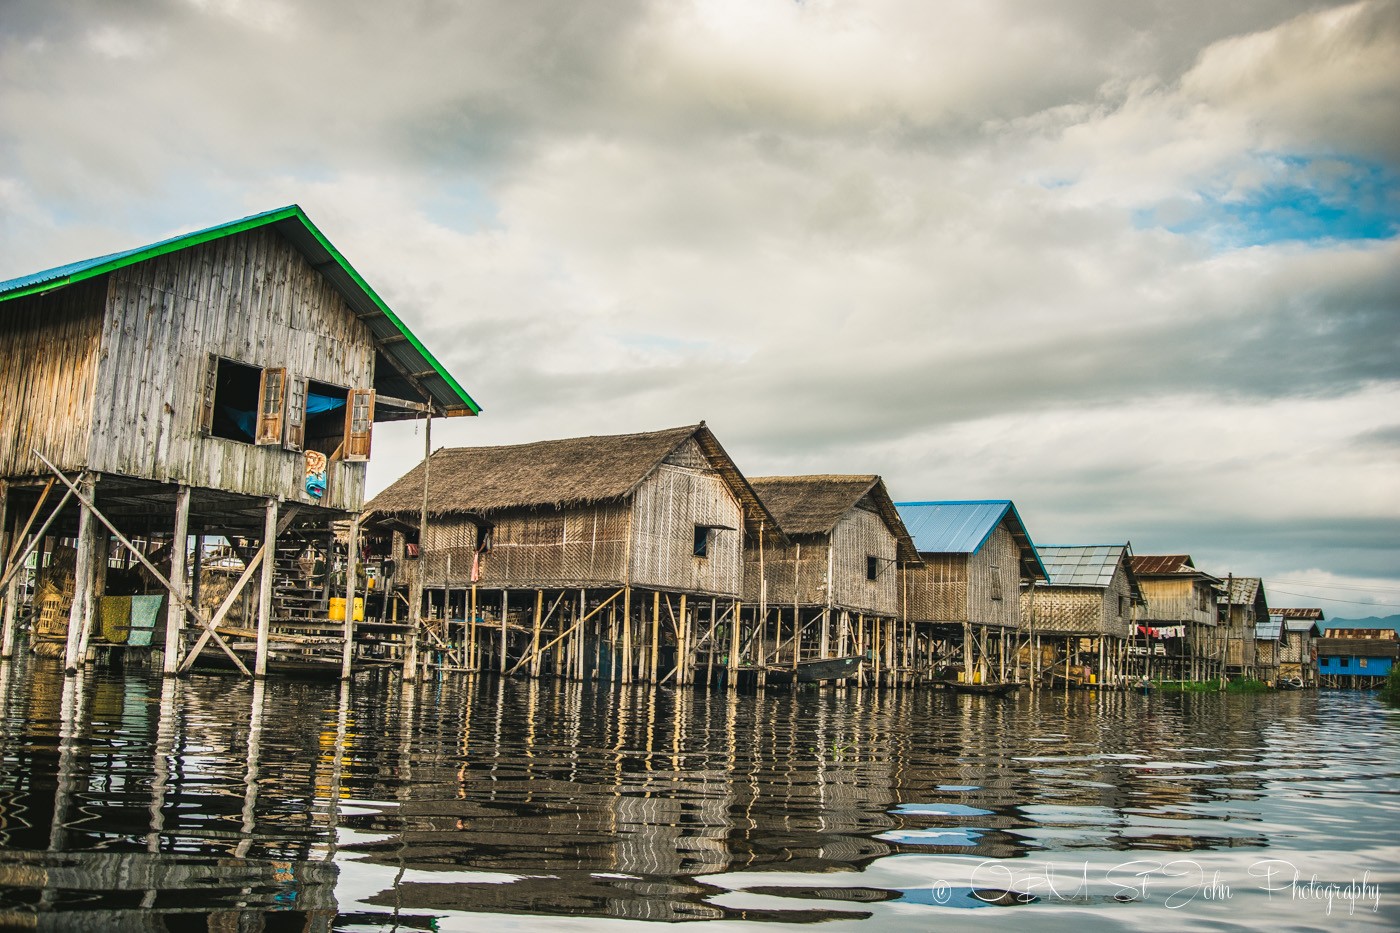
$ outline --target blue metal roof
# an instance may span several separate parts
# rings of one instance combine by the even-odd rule
[[[917,549],[922,554],[973,554],[980,550],[1004,518],[1010,517],[1012,533],[1023,549],[1027,569],[1039,572],[1042,579],[1047,577],[1034,543],[1030,538],[1011,500],[941,500],[932,501],[895,503],[900,517],[913,538]]]

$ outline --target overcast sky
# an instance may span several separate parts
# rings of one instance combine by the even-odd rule
[[[1287,0],[939,0],[539,0],[535,2],[196,0],[0,0],[0,280],[296,202],[483,405],[482,418],[434,422],[434,447],[660,429],[705,419],[746,473],[880,472],[897,500],[1012,498],[1038,543],[1132,543],[1137,554],[1189,552],[1210,573],[1264,577],[1272,605],[1320,605],[1333,617],[1400,611],[1400,0],[1336,4]],[[370,483],[378,490],[411,466],[424,444],[416,426],[379,426]]]

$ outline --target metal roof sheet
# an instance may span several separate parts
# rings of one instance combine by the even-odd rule
[[[1029,559],[1025,561],[1026,569],[1033,574],[1037,571],[1042,579],[1047,578],[1047,573],[1035,546],[1011,500],[941,500],[895,503],[901,518],[914,540],[917,550],[923,554],[972,554],[978,552],[1001,522],[1009,518],[1012,533]]]
[[[359,318],[367,324],[376,341],[380,357],[388,362],[399,377],[390,384],[403,395],[427,394],[442,413],[468,415],[480,413],[480,407],[314,225],[298,205],[291,205],[131,249],[88,259],[0,282],[0,302],[47,291],[92,278],[165,254],[265,226],[272,226],[305,256],[309,264],[332,284]]]
[[[1041,560],[1049,575],[1049,585],[1054,586],[1089,586],[1106,587],[1110,584],[1117,567],[1127,552],[1127,545],[1091,545],[1081,546],[1043,545],[1038,547]]]
[[[1281,636],[1283,628],[1283,623],[1281,619],[1272,617],[1268,619],[1257,621],[1255,625],[1255,639],[1260,640],[1278,640]]]

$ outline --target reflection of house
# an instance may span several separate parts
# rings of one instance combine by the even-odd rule
[[[1033,592],[1027,587],[1021,595],[1028,626],[1045,642],[1054,641],[1059,645],[1058,654],[1050,673],[1077,682],[1114,683],[1126,668],[1128,641],[1134,614],[1143,597],[1129,563],[1129,544],[1086,546],[1037,546],[1040,559],[1050,579],[1047,585]]]
[[[43,487],[55,477],[33,452],[75,477],[91,506],[68,505],[46,535],[78,539],[67,596],[66,653],[70,667],[81,661],[105,582],[106,555],[116,546],[98,513],[129,538],[138,538],[176,580],[183,583],[188,533],[267,543],[269,551],[290,562],[309,541],[328,542],[330,522],[356,513],[361,505],[374,421],[477,413],[477,405],[295,205],[164,241],[0,283],[0,393],[8,402],[0,416],[0,476],[5,482],[0,528],[17,528],[33,513],[38,528],[65,486],[46,497]],[[259,615],[262,633],[277,619],[325,621],[323,592],[314,607],[275,605],[265,593]],[[171,621],[185,623],[179,584]],[[53,549],[39,542],[42,561]]]
[[[1270,608],[1270,616],[1281,621],[1283,630],[1279,650],[1279,678],[1310,687],[1317,685],[1318,667],[1314,641],[1322,634],[1323,611],[1319,608]]]
[[[1375,627],[1329,626],[1316,642],[1319,684],[1324,687],[1367,688],[1379,687],[1388,676],[1400,653],[1400,627]]]
[[[1223,674],[1224,632],[1219,628],[1216,599],[1222,581],[1197,569],[1188,554],[1173,555],[1132,555],[1130,563],[1145,602],[1138,615],[1132,646],[1136,669],[1147,676],[1197,681],[1212,680]]]
[[[1261,578],[1229,577],[1223,593],[1218,598],[1218,606],[1227,641],[1226,660],[1226,673],[1250,679],[1258,675],[1255,630],[1257,624],[1268,619],[1269,612],[1263,584]]]
[[[750,482],[789,540],[759,550],[756,544],[746,549],[744,589],[749,621],[761,630],[756,640],[760,665],[791,666],[800,661],[855,655],[869,656],[876,676],[912,666],[912,641],[901,623],[898,563],[917,560],[917,552],[880,477],[873,475],[813,475],[752,478]]]
[[[393,533],[391,589],[409,590],[409,604],[426,602],[426,617],[463,626],[441,633],[466,667],[504,670],[528,657],[532,674],[544,665],[561,675],[653,679],[674,675],[678,683],[689,683],[701,651],[708,671],[727,644],[733,602],[741,593],[745,538],[780,540],[773,519],[704,423],[648,433],[554,440],[519,445],[438,450],[366,505],[366,527]],[[420,542],[419,524],[426,501],[428,523]]]
[[[900,567],[906,619],[929,630],[931,637],[943,633],[943,640],[961,639],[963,648],[960,664],[968,673],[977,665],[985,670],[996,667],[1003,676],[1009,652],[1014,651],[1024,632],[1020,602],[1020,586],[1046,580],[1046,571],[1012,501],[1006,500],[987,501],[943,501],[898,503],[899,513],[914,540],[921,560]]]

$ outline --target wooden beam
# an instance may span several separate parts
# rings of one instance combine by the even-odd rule
[[[191,493],[190,487],[182,485],[177,491],[175,525],[172,541],[171,576],[183,589],[188,538],[188,524]],[[173,675],[178,670],[181,633],[185,613],[173,598],[168,607],[166,624],[165,653],[162,672]]]
[[[268,635],[270,631],[273,588],[276,566],[276,544],[279,533],[277,521],[279,505],[277,498],[269,497],[265,504],[264,550],[268,552],[263,561],[260,583],[255,664],[255,677],[265,678],[267,669]]]

